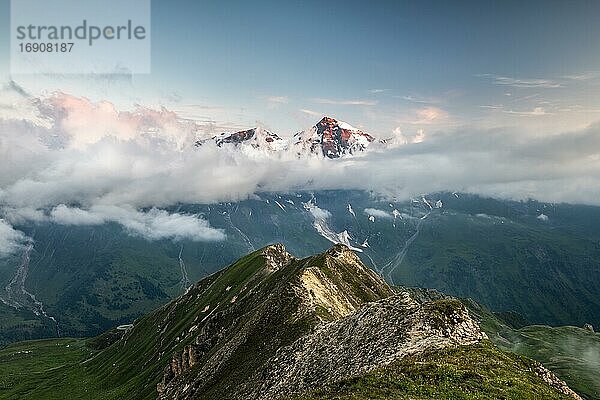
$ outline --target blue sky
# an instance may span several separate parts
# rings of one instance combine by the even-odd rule
[[[576,130],[600,118],[600,2],[594,1],[374,1],[300,1],[296,2],[264,1],[214,2],[154,0],[152,4],[152,74],[121,78],[12,75],[14,80],[35,95],[59,90],[97,100],[108,100],[127,108],[136,103],[153,106],[163,105],[200,121],[214,120],[219,126],[235,128],[261,123],[283,135],[290,134],[314,123],[321,114],[330,114],[382,137],[402,131],[405,135],[470,126],[485,127],[516,126],[533,131]],[[0,0],[0,53],[0,77],[8,82],[8,0]]]

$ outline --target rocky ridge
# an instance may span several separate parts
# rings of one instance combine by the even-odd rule
[[[225,270],[236,269],[251,276],[237,287],[227,286],[227,299],[201,319],[197,318],[191,328],[193,341],[175,353],[164,369],[162,381],[157,386],[159,399],[286,399],[316,390],[320,387],[383,368],[406,357],[480,343],[488,339],[460,301],[442,296],[415,296],[409,291],[391,287],[379,276],[363,264],[357,256],[344,245],[335,245],[325,253],[300,260],[287,253],[282,245],[272,245],[256,252]],[[531,371],[561,393],[577,398],[575,393],[569,393],[566,385],[551,373],[532,367]],[[206,295],[206,284],[204,291],[195,296]]]

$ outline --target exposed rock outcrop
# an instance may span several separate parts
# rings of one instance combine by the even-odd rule
[[[541,363],[535,362],[533,368],[533,372],[541,378],[552,387],[558,391],[564,394],[577,400],[582,400],[584,399],[580,396],[570,388],[568,386],[565,382],[560,379],[553,373],[543,366]]]
[[[370,303],[346,317],[322,326],[317,331],[298,340],[290,346],[281,348],[265,367],[256,373],[244,394],[249,399],[277,399],[315,389],[322,385],[367,372],[386,365],[402,357],[431,350],[476,343],[486,337],[458,301],[442,301],[417,305],[412,300],[400,294],[376,302]]]

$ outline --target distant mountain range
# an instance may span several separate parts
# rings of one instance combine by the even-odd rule
[[[366,150],[373,143],[384,143],[384,141],[377,142],[373,136],[358,129],[345,122],[325,116],[309,130],[296,133],[291,141],[260,127],[257,127],[232,133],[226,133],[198,140],[195,145],[199,146],[213,142],[220,148],[230,146],[254,154],[268,155],[275,152],[288,151],[299,157],[308,156],[320,156],[334,159],[359,153]]]

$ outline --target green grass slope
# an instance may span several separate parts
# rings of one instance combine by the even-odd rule
[[[442,400],[466,400],[479,399],[483,400],[502,399],[529,400],[546,399],[567,399],[571,398],[553,390],[538,377],[531,373],[531,361],[516,355],[501,351],[488,342],[404,358],[388,366],[359,377],[343,380],[335,384],[296,399],[299,400]]]

